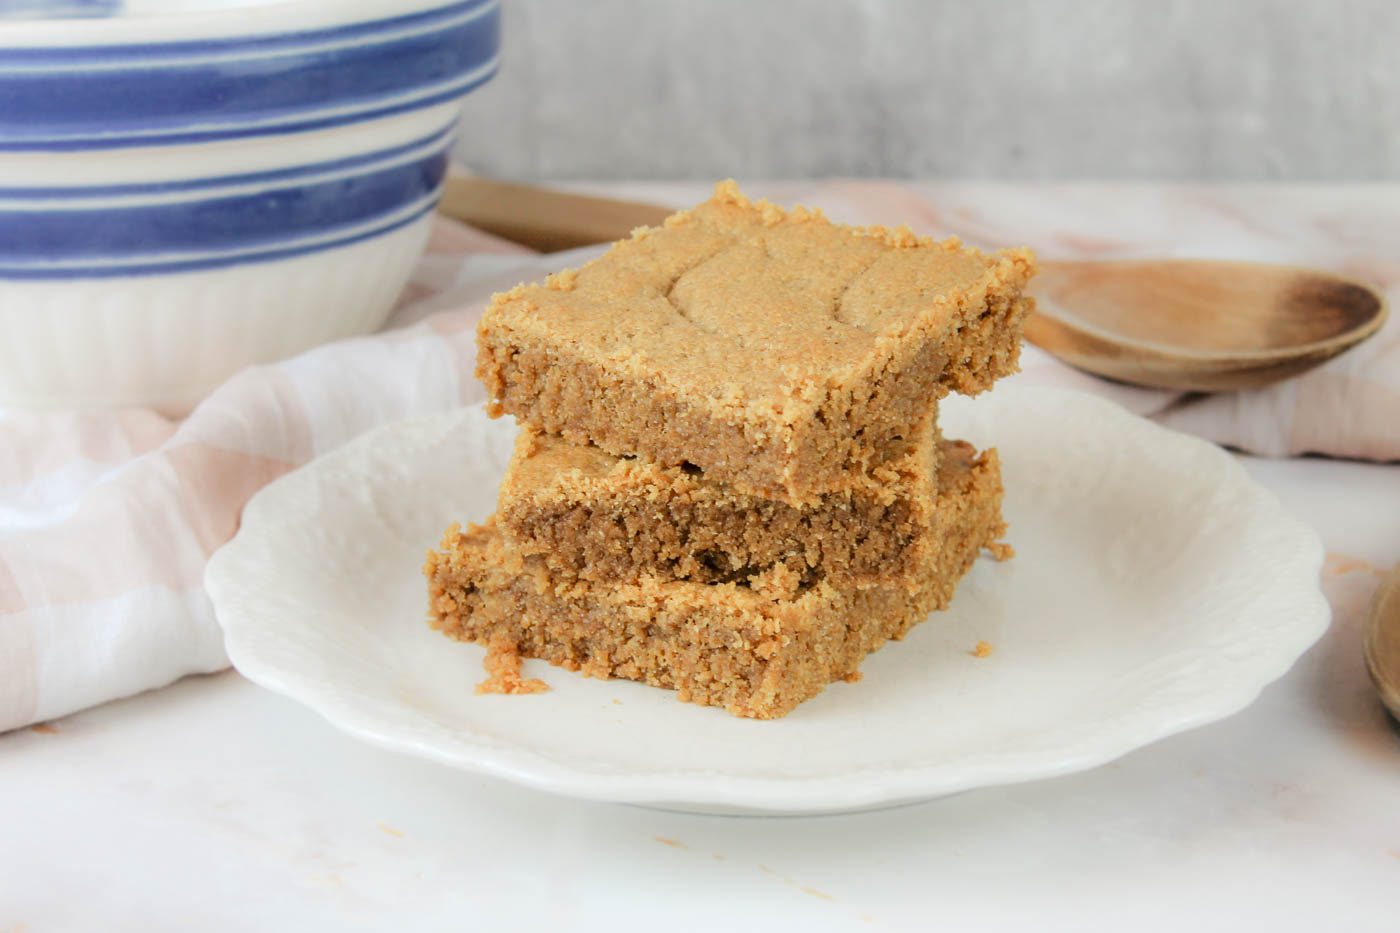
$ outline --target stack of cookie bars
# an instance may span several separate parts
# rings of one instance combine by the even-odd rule
[[[495,296],[478,329],[478,375],[488,387],[493,414],[513,414],[522,428],[493,519],[465,530],[453,526],[427,561],[432,625],[453,638],[489,645],[501,689],[519,689],[519,656],[539,658],[592,675],[630,679],[676,690],[680,698],[755,719],[781,717],[837,679],[855,679],[863,657],[946,604],[982,548],[999,548],[1001,483],[996,454],[939,436],[936,401],[949,391],[976,394],[1015,369],[1034,258],[1024,249],[989,254],[896,230],[836,226],[818,212],[751,201],[725,181],[709,201],[618,243],[598,261]]]

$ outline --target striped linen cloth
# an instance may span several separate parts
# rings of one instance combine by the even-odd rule
[[[180,422],[141,409],[107,414],[0,412],[0,730],[15,728],[227,666],[222,639],[201,584],[205,561],[237,528],[242,505],[260,486],[380,424],[481,401],[484,392],[473,377],[475,323],[491,293],[584,258],[584,254],[538,257],[465,227],[441,221],[390,326],[378,335],[338,342],[279,363],[251,368],[232,378]],[[1384,460],[1400,460],[1400,321],[1393,320],[1371,343],[1309,375],[1264,391],[1201,399],[1112,385],[1067,368],[1032,347],[1027,347],[1018,379],[1097,392],[1173,427],[1269,456],[1309,452]],[[777,191],[783,197],[829,207],[842,220],[888,221],[888,215],[919,217],[926,204],[915,190],[886,184],[832,183]],[[682,203],[700,191],[690,185],[662,199]],[[933,233],[960,232],[954,225],[926,224]],[[1400,280],[1385,281],[1393,301],[1400,297]]]

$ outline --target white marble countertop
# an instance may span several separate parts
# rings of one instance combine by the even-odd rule
[[[1330,553],[1324,583],[1336,615],[1328,635],[1250,708],[1226,721],[1160,742],[1092,772],[864,815],[790,819],[700,817],[556,798],[381,751],[339,734],[299,705],[225,672],[0,737],[0,933],[78,930],[601,929],[1259,929],[1394,930],[1400,902],[1400,734],[1382,714],[1361,660],[1361,625],[1381,571],[1400,560],[1400,468],[1306,458],[1279,462],[1243,457],[1248,470],[1321,533]]]

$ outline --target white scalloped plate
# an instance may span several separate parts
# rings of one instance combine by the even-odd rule
[[[951,398],[942,407],[944,433],[1001,449],[1014,561],[982,560],[962,583],[951,608],[866,660],[860,683],[837,683],[780,721],[750,721],[680,702],[669,692],[626,682],[594,680],[529,661],[526,672],[546,678],[553,691],[528,697],[476,696],[483,649],[449,641],[427,628],[420,564],[448,522],[484,519],[491,510],[516,429],[510,421],[489,421],[478,408],[386,426],[269,485],[248,503],[238,535],[211,559],[206,579],[235,666],[251,680],[303,702],[341,729],[380,745],[564,795],[712,812],[814,813],[872,808],[1091,768],[1168,735],[1223,718],[1245,707],[1323,633],[1330,615],[1318,583],[1323,551],[1318,539],[1223,451],[1203,441],[1167,431],[1090,395],[1009,385],[974,400]],[[989,658],[971,655],[978,640],[994,646]]]

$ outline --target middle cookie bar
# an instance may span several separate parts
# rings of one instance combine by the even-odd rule
[[[562,578],[624,583],[645,574],[705,583],[740,581],[782,565],[796,582],[819,577],[836,586],[866,587],[895,578],[912,578],[937,544],[933,539],[938,467],[944,448],[956,448],[961,442],[942,442],[931,419],[880,467],[805,507],[751,495],[709,480],[695,467],[664,467],[645,460],[616,457],[595,447],[573,445],[560,438],[523,429],[500,492],[498,515],[506,539],[521,555],[539,555],[553,574]]]

